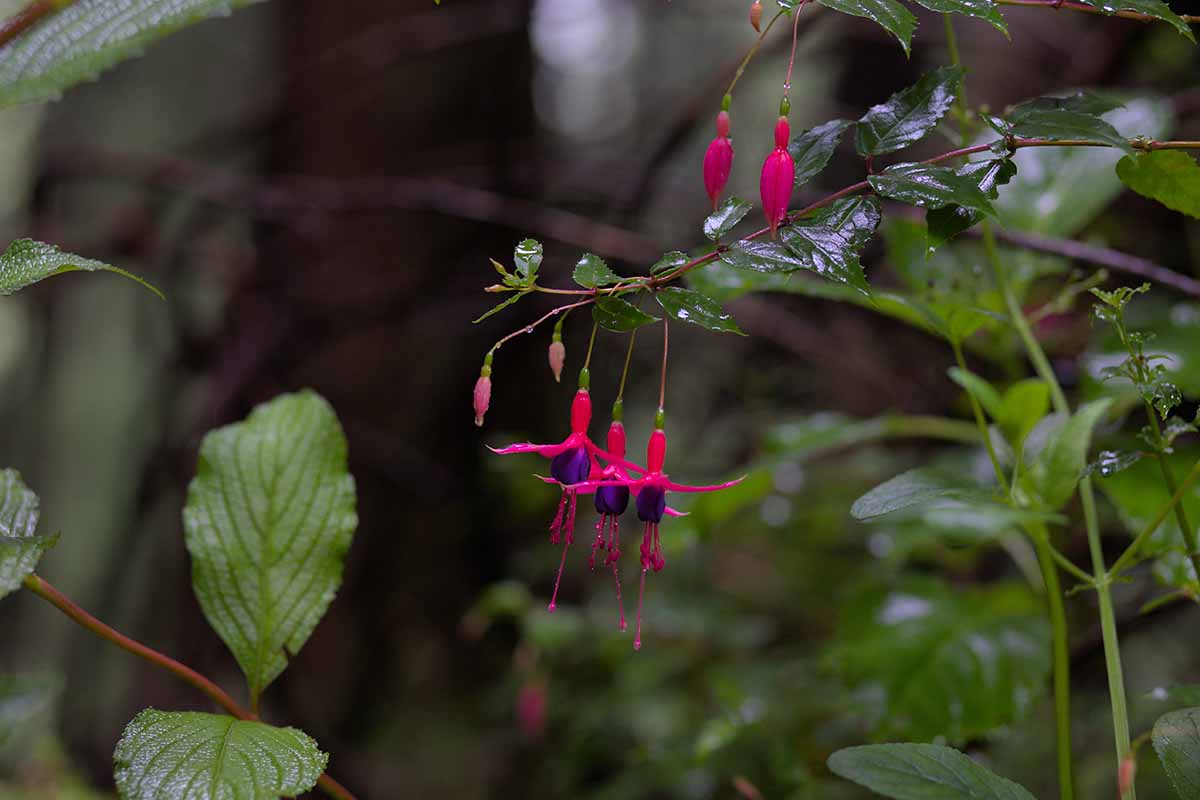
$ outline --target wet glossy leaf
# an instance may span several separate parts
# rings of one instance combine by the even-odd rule
[[[980,189],[977,180],[970,176],[961,176],[949,168],[917,163],[905,163],[892,166],[880,173],[869,176],[868,180],[873,189],[880,195],[916,206],[936,209],[956,205],[991,215],[995,213],[986,193]]]
[[[1184,800],[1192,800],[1200,795],[1200,708],[1189,708],[1168,713],[1159,718],[1154,726],[1152,734],[1153,746],[1178,795]]]
[[[1190,41],[1195,42],[1195,37],[1188,24],[1171,10],[1168,5],[1160,0],[1081,0],[1081,1],[1110,15],[1120,11],[1131,11],[1144,14],[1172,25],[1178,32]]]
[[[940,745],[901,743],[859,746],[836,751],[828,760],[829,768],[837,774],[884,796],[901,800],[1035,800],[1034,796],[1019,785],[993,773],[959,751]]]
[[[792,253],[779,242],[771,241],[754,241],[744,240],[734,244],[720,255],[720,261],[734,267],[764,273],[790,273],[800,269],[805,269],[809,267],[804,260]]]
[[[866,280],[859,259],[859,253],[872,236],[881,219],[878,201],[871,197],[850,197],[841,199],[781,229],[779,235],[784,246],[800,259],[805,268],[835,282],[851,286],[864,293],[868,292]]]
[[[603,260],[591,253],[585,253],[577,263],[573,273],[573,279],[577,284],[586,288],[593,288],[612,285],[620,282],[621,277],[612,271]]]
[[[703,227],[704,235],[711,240],[716,241],[731,231],[746,215],[753,208],[751,204],[732,195],[715,211],[706,218]]]
[[[118,3],[107,0],[79,0],[43,20],[26,32],[0,48],[0,106],[57,99],[63,91],[79,83],[96,79],[100,73],[120,62],[139,55],[153,42],[190,25],[208,18],[227,15],[235,8],[247,5],[254,0],[124,0]]]
[[[725,312],[715,300],[699,292],[677,287],[667,287],[657,291],[654,297],[671,318],[698,325],[712,331],[733,333],[745,336],[729,314]]]
[[[357,524],[354,480],[348,472],[346,439],[333,409],[318,394],[308,391],[280,396],[254,409],[246,420],[211,432],[202,441],[196,477],[191,482],[184,514],[185,542],[193,563],[193,586],[206,618],[233,653],[246,676],[252,698],[256,696],[287,667],[289,657],[299,652],[331,603],[342,580],[343,562]]]
[[[911,40],[917,24],[916,18],[900,3],[895,0],[819,0],[822,5],[843,13],[866,18],[875,22],[891,33],[899,41],[906,55],[910,54]]]
[[[854,123],[848,120],[836,119],[803,132],[792,138],[787,150],[793,159],[795,170],[795,187],[798,188],[819,174],[828,164],[846,128]]]
[[[916,0],[919,4],[933,11],[941,13],[955,13],[978,18],[986,21],[1007,37],[1008,33],[1007,25],[996,4],[990,0]]]
[[[1028,716],[1039,704],[1050,668],[1050,632],[1038,599],[1024,585],[1000,583],[981,590],[948,585],[938,580],[910,578],[895,588],[867,591],[852,599],[843,614],[829,660],[836,671],[866,704],[862,711],[875,736],[927,741],[940,737],[954,744],[976,739]]]
[[[960,206],[954,205],[930,210],[927,214],[927,245],[930,252],[964,231],[972,227],[983,219],[983,214],[978,211]],[[1016,173],[1015,163],[1008,159],[995,159],[990,161],[972,162],[964,165],[955,170],[956,174],[977,180],[979,188],[991,199],[997,199],[999,195],[998,187],[1008,183]]]
[[[122,800],[160,800],[164,798],[223,798],[227,800],[268,800],[272,798],[293,797],[313,788],[326,766],[328,757],[309,736],[294,728],[278,728],[260,722],[240,721],[231,716],[191,712],[166,712],[146,708],[126,728],[113,754],[115,783]]]
[[[1117,165],[1117,174],[1125,185],[1143,196],[1156,201],[1173,210],[1200,219],[1200,166],[1193,157],[1183,152],[1162,150],[1139,154],[1135,157],[1124,157]]]
[[[593,307],[593,318],[602,327],[613,332],[627,332],[660,319],[644,312],[624,300],[614,297],[599,297]]]
[[[681,251],[671,251],[663,255],[651,268],[651,274],[657,275],[683,266],[691,260],[688,254]]]
[[[903,473],[874,488],[855,501],[851,509],[851,515],[857,520],[868,520],[901,510],[935,505],[942,501],[961,501],[991,503],[994,499],[993,492],[978,485],[962,474],[931,467],[921,467]]]
[[[543,260],[543,247],[541,243],[532,239],[525,239],[518,243],[514,251],[514,264],[519,275],[531,282],[535,278]]]
[[[1046,510],[1054,511],[1062,507],[1070,498],[1086,463],[1092,432],[1111,404],[1111,400],[1103,399],[1084,405],[1065,422],[1050,434],[1045,445],[1021,477],[1021,486],[1031,500]]]
[[[932,131],[954,102],[964,70],[959,67],[945,66],[925,74],[917,83],[891,96],[886,102],[872,107],[859,121],[856,128],[856,148],[860,155],[880,155],[896,151],[919,141]]]
[[[35,676],[16,676],[0,675],[0,746],[20,731],[32,719],[47,707],[59,688],[59,681],[45,675]]]
[[[1005,117],[1009,132],[1015,136],[1024,138],[1054,140],[1069,140],[1080,139],[1104,142],[1131,154],[1135,152],[1127,139],[1099,115],[1115,109],[1118,105],[1094,95],[1082,93],[1064,98],[1043,97],[1017,105]]]
[[[9,295],[49,277],[73,271],[107,271],[133,280],[163,299],[163,295],[159,290],[144,280],[126,271],[105,263],[69,254],[52,245],[28,239],[20,239],[13,242],[0,257],[0,296]]]
[[[0,470],[0,598],[20,589],[25,577],[32,573],[45,550],[54,545],[57,537],[36,535],[39,516],[39,501],[37,495],[26,487],[17,471],[9,469]]]
[[[1091,462],[1085,467],[1084,474],[1089,475],[1095,474],[1099,477],[1106,478],[1132,466],[1143,458],[1146,454],[1139,451],[1128,452],[1110,451],[1100,451],[1095,460]]]

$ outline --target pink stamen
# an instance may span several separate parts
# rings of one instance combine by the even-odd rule
[[[566,506],[568,493],[564,490],[561,497],[560,502],[555,518],[553,519],[549,529],[550,533],[550,540],[551,544],[556,544],[560,543],[560,531],[562,527],[564,518],[564,511]]]
[[[623,632],[627,630],[627,625],[623,609],[619,571],[619,535],[618,530],[619,522],[615,515],[610,521],[608,548],[609,552],[607,563],[612,565],[619,613],[619,630]]]
[[[556,601],[568,551],[571,542],[568,540],[564,543],[562,556],[556,577],[552,598],[548,606],[548,612],[554,612],[556,608]]]
[[[595,525],[596,537],[593,543],[590,556],[588,560],[589,569],[594,572],[595,566],[595,559],[597,551],[606,547],[604,536],[604,526],[607,521],[607,516],[602,516]]]
[[[642,610],[646,579],[647,568],[643,567],[641,577],[636,617],[636,621],[634,647],[635,651],[640,650],[641,644]]]

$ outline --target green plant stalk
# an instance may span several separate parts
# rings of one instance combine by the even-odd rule
[[[1144,527],[1109,570],[1108,575],[1109,580],[1115,580],[1123,569],[1131,563],[1137,556],[1138,551],[1145,542],[1158,528],[1173,508],[1177,507],[1186,493],[1200,478],[1200,461],[1197,461],[1168,501]]]
[[[1158,462],[1169,493],[1173,498],[1178,492],[1178,485],[1164,453],[1164,444],[1160,425],[1155,411],[1150,402],[1144,401],[1148,419],[1158,447]],[[1183,502],[1176,502],[1174,508],[1175,514],[1188,552],[1188,556],[1196,573],[1198,579],[1200,579],[1200,551],[1198,547],[1196,530],[1190,525]]]
[[[1062,589],[1053,557],[1048,532],[1043,524],[1030,525],[1045,587],[1052,634],[1053,689],[1055,709],[1056,739],[1056,758],[1060,797],[1065,799],[1074,797],[1074,784],[1071,743],[1070,680],[1070,658],[1066,615]]]
[[[1118,766],[1130,755],[1130,735],[1122,668],[1108,572],[1105,566],[1096,514],[1094,492],[1089,475],[1079,480],[1079,494],[1083,510],[1101,621],[1102,639],[1107,670],[1114,735]],[[985,250],[994,272],[996,283],[1002,294],[1011,320],[1037,373],[1050,387],[1052,404],[1057,413],[1070,414],[1070,405],[1044,352],[1034,336],[1022,309],[1007,280],[990,223],[984,222],[982,228]],[[1121,796],[1122,800],[1136,800],[1136,789],[1131,785]]]
[[[979,433],[984,445],[995,473],[1006,495],[1010,494],[1009,484],[994,447],[986,420],[982,409],[977,399],[972,392],[966,391]],[[954,339],[951,343],[958,367],[964,372],[969,372],[960,342]]]
[[[90,632],[122,649],[147,661],[169,672],[205,694],[228,713],[241,720],[258,721],[258,716],[242,708],[231,696],[212,681],[193,669],[121,633],[102,622],[72,601],[39,575],[31,574],[23,580],[24,587],[56,608],[73,621]],[[322,774],[317,783],[325,793],[336,800],[355,800],[354,796],[339,783],[327,774]]]

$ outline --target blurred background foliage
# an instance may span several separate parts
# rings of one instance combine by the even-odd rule
[[[679,329],[673,337],[668,402],[672,474],[692,484],[748,473],[739,488],[681,503],[692,515],[663,524],[668,569],[648,579],[644,649],[618,631],[610,574],[585,570],[591,512],[583,513],[556,614],[544,610],[560,553],[544,541],[556,495],[533,477],[535,458],[493,458],[483,445],[561,437],[572,388],[554,384],[545,363],[549,330],[516,340],[497,355],[493,407],[482,431],[470,425],[470,388],[489,343],[533,318],[535,299],[472,328],[488,304],[489,256],[503,261],[525,235],[545,241],[544,282],[562,284],[583,249],[629,275],[670,249],[697,246],[706,204],[698,169],[725,82],[753,39],[741,0],[447,0],[439,10],[423,0],[293,0],[257,5],[184,32],[50,106],[0,110],[0,229],[6,241],[26,234],[140,273],[167,291],[166,304],[113,276],[66,276],[0,303],[0,449],[43,499],[43,530],[64,533],[39,570],[100,617],[234,687],[237,667],[203,620],[191,591],[179,514],[201,434],[281,391],[312,385],[336,406],[348,432],[362,518],[340,597],[264,704],[266,718],[303,727],[334,754],[334,772],[362,797],[856,798],[861,790],[830,777],[823,759],[841,745],[897,738],[953,743],[1044,797],[1053,779],[1046,634],[1033,555],[1008,518],[949,507],[858,524],[847,510],[870,487],[918,464],[985,477],[991,468],[974,441],[965,394],[945,375],[954,358],[920,309],[954,302],[1000,311],[978,243],[967,237],[925,259],[921,218],[893,209],[864,261],[884,315],[814,281],[762,282],[710,266],[695,283],[723,297],[749,339]],[[111,797],[111,750],[126,721],[143,707],[194,708],[198,699],[170,678],[85,635],[32,598],[17,595],[0,606],[0,672],[39,690],[0,710],[15,732],[0,742],[0,799]],[[959,20],[971,102],[993,108],[1069,87],[1101,87],[1127,101],[1108,117],[1123,133],[1200,139],[1200,55],[1169,28],[1041,9],[1008,9],[1011,43],[982,21]],[[1200,226],[1120,189],[1111,151],[1035,149],[1017,154],[1019,172],[998,203],[1010,230],[1083,238],[1200,278]],[[910,61],[878,26],[816,8],[806,12],[793,92],[793,130],[860,113],[946,59],[939,18],[924,11]],[[1082,397],[1115,396],[1121,413],[1101,426],[1098,447],[1137,449],[1137,397],[1098,376],[1120,346],[1074,293],[1095,266],[1013,249],[1004,254],[1064,384]],[[1148,568],[1117,590],[1135,732],[1179,700],[1158,688],[1200,679],[1191,603],[1138,610],[1162,591]],[[1069,596],[1080,796],[1109,797],[1114,778],[1104,668],[1092,595]],[[740,84],[733,110],[734,194],[754,198],[787,57],[782,28]],[[1158,287],[1131,307],[1130,327],[1152,331],[1191,418],[1200,395],[1200,303]],[[1166,498],[1148,459],[1099,482],[1109,553]],[[985,315],[965,344],[972,369],[1003,386],[1027,374],[1012,332]],[[632,455],[641,453],[657,396],[658,342],[647,335],[636,350],[625,408]],[[592,370],[598,419],[614,397],[625,340],[601,333]],[[844,148],[809,194],[859,180],[861,164]],[[567,321],[568,376],[579,366],[589,326],[581,314]],[[1169,793],[1156,760],[1144,757],[1139,779],[1147,797]],[[633,515],[626,532],[626,609],[636,596]],[[1074,525],[1060,533],[1060,547],[1083,562],[1084,534]],[[1189,464],[1200,451],[1186,435],[1175,450]]]

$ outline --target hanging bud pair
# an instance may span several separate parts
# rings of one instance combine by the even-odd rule
[[[722,110],[718,113],[716,121],[717,135],[710,144],[704,158],[703,174],[706,190],[715,212],[718,204],[718,199],[729,178],[735,153],[729,136],[730,122],[728,111],[731,97],[726,95],[722,104]]]

